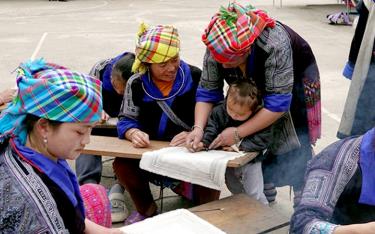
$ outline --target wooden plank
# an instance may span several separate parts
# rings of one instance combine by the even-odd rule
[[[150,141],[150,147],[146,148],[134,148],[130,141],[118,139],[117,137],[94,136],[90,136],[90,143],[86,145],[85,149],[83,151],[84,154],[100,155],[104,156],[108,156],[129,158],[140,159],[144,152],[156,150],[167,147],[169,146],[169,142],[161,141]],[[259,154],[256,152],[250,152],[245,155],[241,157],[228,161],[228,167],[239,167],[247,163],[256,157]]]
[[[290,218],[283,215],[254,199],[244,194],[238,194],[219,200],[188,209],[192,212],[207,221],[229,234],[238,234],[259,233],[279,225],[286,225]],[[276,230],[272,233],[281,233]],[[279,229],[285,231],[285,227]]]

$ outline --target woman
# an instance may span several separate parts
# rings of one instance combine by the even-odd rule
[[[349,60],[344,70],[344,76],[348,78],[352,79],[349,91],[347,97],[337,136],[339,138],[343,138],[349,136],[359,135],[363,134],[375,125],[375,113],[368,108],[375,106],[375,100],[373,97],[373,91],[375,88],[375,3],[371,0],[363,0],[358,4],[359,18],[358,23],[352,42],[349,56]]]
[[[117,127],[119,138],[130,140],[134,147],[147,147],[150,143],[150,139],[167,141],[171,141],[172,147],[185,144],[185,138],[192,125],[196,91],[201,73],[199,69],[184,62],[179,58],[180,42],[176,27],[162,25],[150,27],[142,23],[136,44],[136,58],[132,69],[136,74],[130,78],[127,84]],[[137,212],[133,212],[124,223],[130,224],[152,216],[157,213],[157,207],[153,199],[149,186],[149,181],[161,180],[158,176],[140,169],[139,164],[140,160],[120,158],[116,158],[113,165],[116,176],[129,193],[135,205]],[[194,185],[196,203],[201,203],[217,199],[219,194],[217,191]]]
[[[374,173],[375,157],[375,129],[373,128],[363,136],[347,138],[334,143],[329,146],[309,162],[305,178],[305,183],[300,203],[297,206],[291,220],[290,228],[291,233],[321,233],[328,234],[333,233],[337,234],[344,233],[375,233],[375,177]]]
[[[208,49],[205,55],[201,80],[197,93],[197,102],[195,110],[195,127],[187,138],[187,146],[193,152],[201,140],[208,116],[214,104],[222,100],[224,80],[230,84],[236,80],[244,78],[254,80],[257,86],[261,90],[264,103],[264,107],[253,117],[237,128],[239,137],[245,137],[255,133],[271,125],[282,116],[287,116],[279,128],[275,137],[276,149],[269,154],[263,163],[265,183],[274,183],[278,186],[292,185],[295,191],[301,190],[306,163],[312,156],[311,144],[315,143],[320,136],[320,91],[319,74],[314,56],[307,42],[290,28],[270,18],[266,13],[251,6],[244,7],[234,1],[226,8],[222,7],[220,11],[213,16],[202,38]],[[220,145],[229,146],[235,143],[235,128],[226,128],[220,135]]]
[[[88,142],[92,127],[99,121],[102,108],[101,95],[101,82],[89,76],[52,64],[47,64],[42,60],[35,61],[24,63],[19,66],[17,80],[18,92],[14,102],[0,115],[0,177],[1,191],[0,202],[1,206],[0,211],[1,216],[0,229],[5,233],[22,233],[26,231],[30,233],[94,233],[119,232],[99,225],[85,218],[85,214],[98,214],[103,218],[109,211],[108,207],[103,207],[102,200],[105,195],[105,189],[98,190],[99,186],[87,186],[82,189],[85,194],[86,205],[91,203],[90,208],[107,208],[107,210],[85,210],[83,201],[76,178],[65,159],[74,160]],[[90,190],[99,196],[92,198],[92,194],[86,194]],[[110,216],[106,216],[107,224],[110,225]]]

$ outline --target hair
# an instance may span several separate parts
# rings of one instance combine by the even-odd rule
[[[36,116],[31,114],[27,114],[25,121],[26,126],[27,134],[30,134],[34,127],[36,123],[41,117]],[[47,119],[47,120],[49,124],[52,128],[57,129],[62,123],[63,122],[52,120]]]
[[[112,70],[112,74],[117,74],[121,77],[123,82],[126,83],[127,81],[134,73],[131,72],[133,63],[134,63],[135,57],[136,56],[132,53],[128,53],[124,56],[114,64]]]
[[[260,96],[260,92],[253,81],[246,79],[240,79],[231,84],[228,89],[227,94],[227,99],[231,98],[235,104],[238,104],[242,106],[248,106],[253,113],[256,110],[258,106],[261,102]]]

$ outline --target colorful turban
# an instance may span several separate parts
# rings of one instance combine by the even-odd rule
[[[0,114],[0,142],[9,137],[18,137],[23,145],[26,140],[26,134],[25,119],[27,114],[30,114],[53,121],[76,123],[74,122],[89,123],[99,122],[102,110],[101,83],[99,80],[87,75],[77,72],[71,71],[66,68],[52,64],[46,64],[42,58],[38,60],[30,61],[21,64],[17,70],[17,81],[18,91],[17,95],[11,104]]]
[[[233,1],[227,8],[221,7],[220,11],[213,16],[208,26],[205,30],[205,32],[202,36],[202,40],[210,51],[215,60],[221,63],[232,62],[238,57],[243,56],[250,51],[250,47],[261,33],[266,27],[274,27],[276,22],[264,12],[253,7],[251,5],[244,7]]]
[[[136,73],[137,72],[142,73],[142,74],[146,72],[146,67],[144,63],[161,63],[165,62],[179,54],[180,46],[180,42],[178,33],[176,28],[172,26],[159,25],[153,27],[149,27],[143,23],[140,25],[140,29],[137,35],[135,53],[136,57],[132,67],[132,72]]]

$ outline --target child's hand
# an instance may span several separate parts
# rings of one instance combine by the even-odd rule
[[[104,123],[109,120],[110,116],[103,110],[101,114],[101,118],[100,123]]]

